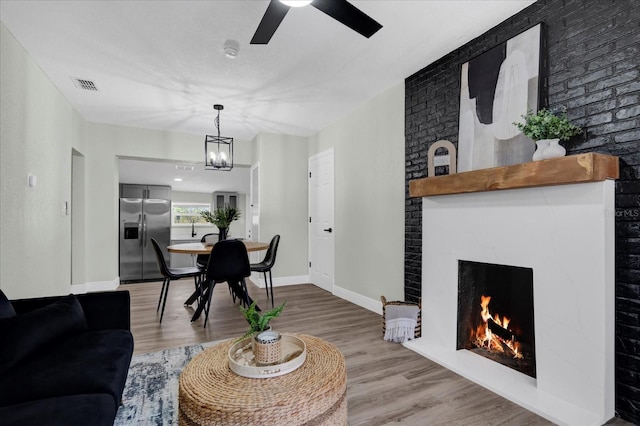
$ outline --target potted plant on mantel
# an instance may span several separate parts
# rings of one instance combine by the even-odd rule
[[[264,313],[260,313],[256,308],[256,304],[254,301],[248,308],[238,307],[249,324],[249,330],[236,341],[241,341],[248,337],[252,337],[252,344],[256,365],[269,365],[279,362],[281,358],[281,337],[280,333],[271,329],[269,322],[280,315],[284,308],[286,301],[280,305]]]
[[[225,240],[227,237],[229,227],[232,222],[239,219],[241,213],[239,209],[227,205],[216,208],[212,214],[212,212],[205,210],[200,211],[201,216],[208,222],[218,227],[219,233],[219,240]]]
[[[559,140],[567,140],[576,135],[582,134],[583,130],[579,127],[571,123],[566,115],[566,111],[556,112],[544,108],[534,113],[531,111],[522,116],[524,123],[512,123],[526,136],[535,141],[537,148],[533,156],[534,161],[545,159],[561,157],[566,155],[566,150],[563,146],[559,145]]]

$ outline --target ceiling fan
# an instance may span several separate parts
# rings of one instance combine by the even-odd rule
[[[382,25],[345,0],[271,0],[265,13],[250,43],[251,44],[267,44],[291,7],[297,7],[311,5],[355,31],[368,38],[382,28]]]

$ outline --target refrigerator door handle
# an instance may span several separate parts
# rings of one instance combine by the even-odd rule
[[[142,246],[143,239],[139,237],[142,235],[142,221],[141,223],[142,216],[140,213],[138,216],[138,229],[139,241],[139,245]]]
[[[147,225],[146,214],[144,214],[143,217],[143,237],[144,243],[143,247],[145,247],[146,249],[147,243]]]

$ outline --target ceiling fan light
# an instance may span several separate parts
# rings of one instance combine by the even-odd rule
[[[311,0],[280,0],[280,2],[290,7],[303,7],[308,5],[313,1]]]

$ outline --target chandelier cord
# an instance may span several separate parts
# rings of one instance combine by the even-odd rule
[[[217,129],[218,134],[218,138],[220,138],[220,112],[218,109],[218,113],[217,116],[214,120],[214,123]]]

